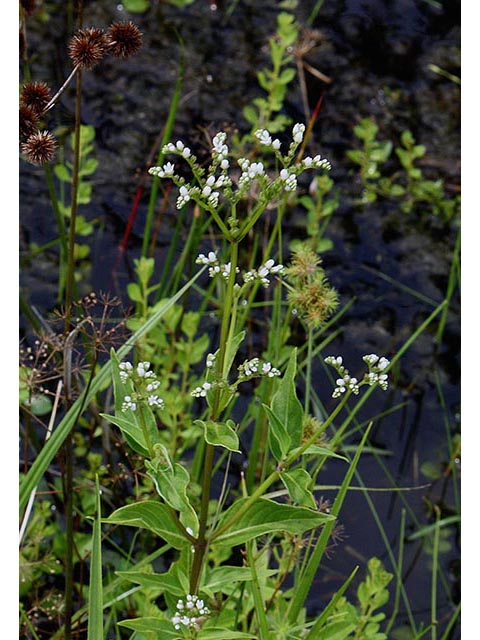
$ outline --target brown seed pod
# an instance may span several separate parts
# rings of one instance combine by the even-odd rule
[[[118,22],[112,23],[108,31],[109,49],[110,53],[115,56],[121,58],[126,58],[137,53],[142,44],[142,34],[138,28],[133,22],[129,21],[130,22]]]
[[[85,69],[90,69],[96,65],[102,60],[106,53],[108,42],[107,36],[103,29],[92,28],[78,30],[70,41],[68,49],[69,55],[75,66]]]
[[[28,139],[21,145],[22,153],[26,155],[27,160],[33,164],[45,164],[53,159],[58,145],[57,141],[53,134],[47,131],[37,131],[28,137]]]

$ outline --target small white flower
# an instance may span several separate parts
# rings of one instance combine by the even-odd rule
[[[168,162],[163,165],[163,176],[166,176],[173,175],[175,166],[170,162]]]
[[[206,364],[207,368],[211,368],[214,366],[215,362],[216,359],[215,354],[209,353],[206,358]]]
[[[281,145],[281,143],[279,139],[274,139],[272,143],[272,148],[275,150],[279,150]]]
[[[293,130],[293,139],[295,143],[301,143],[303,139],[305,129],[305,125],[300,123],[298,123],[294,125]]]
[[[164,401],[157,395],[150,395],[148,398],[148,402],[149,406],[157,406],[161,408],[164,408]]]
[[[255,133],[255,135],[260,142],[265,145],[271,145],[272,143],[272,139],[270,133],[265,129],[258,129]]]
[[[286,168],[283,168],[280,172],[280,176],[281,180],[285,183],[285,191],[295,191],[297,186],[297,180],[295,174],[290,174]]]
[[[128,395],[124,397],[124,400],[122,404],[122,412],[124,412],[128,410],[135,411],[137,407],[136,403],[132,400],[131,396]]]
[[[176,205],[178,209],[180,209],[190,200],[190,196],[188,188],[184,185],[182,185],[179,190],[179,198],[178,196]]]
[[[181,152],[183,151],[185,147],[184,143],[180,140],[178,140],[175,145],[177,150]]]
[[[206,397],[207,393],[211,388],[212,384],[208,382],[204,382],[202,386],[198,386],[190,393],[194,397]]]

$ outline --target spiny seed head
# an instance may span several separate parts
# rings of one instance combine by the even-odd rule
[[[130,22],[118,22],[112,23],[108,31],[109,51],[115,56],[121,58],[126,58],[137,53],[142,44],[142,34],[138,28],[133,22],[129,21]]]
[[[322,326],[335,310],[338,304],[338,293],[331,287],[323,276],[320,275],[310,282],[304,283],[301,288],[291,290],[288,295],[289,300],[296,310],[301,318],[311,327],[318,327]]]
[[[287,270],[287,274],[294,280],[309,280],[318,272],[321,259],[307,244],[300,244],[293,252],[291,263]]]
[[[71,39],[68,47],[69,55],[75,66],[86,69],[91,69],[101,61],[105,55],[108,45],[108,40],[106,34],[103,29],[92,28],[78,30]]]
[[[55,154],[58,144],[56,138],[48,131],[38,131],[28,137],[28,139],[22,144],[21,148],[28,161],[34,164],[44,164],[52,160]]]
[[[21,142],[25,141],[33,134],[37,131],[38,127],[38,117],[36,112],[30,107],[21,105],[19,111],[19,137]]]
[[[25,84],[22,89],[20,100],[21,105],[29,107],[37,113],[41,113],[45,108],[51,98],[51,92],[46,82],[30,82]]]

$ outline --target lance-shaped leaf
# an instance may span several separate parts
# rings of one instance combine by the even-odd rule
[[[303,428],[303,418],[304,414],[302,406],[297,397],[295,386],[296,364],[296,348],[292,353],[286,370],[273,397],[270,409],[264,406],[269,418],[269,445],[273,455],[278,461],[286,457],[289,452],[299,446],[302,438]]]
[[[158,589],[160,593],[166,592],[178,598],[183,598],[189,591],[189,579],[180,566],[178,562],[174,562],[168,572],[162,574],[150,573],[143,571],[134,570],[130,571],[120,571],[116,573],[123,578],[141,586],[145,588],[154,589]]]
[[[183,466],[178,463],[164,462],[163,459],[156,458],[151,461],[145,460],[147,472],[154,482],[158,493],[163,499],[168,504],[174,509],[179,512],[179,518],[184,527],[190,529],[193,535],[197,536],[199,526],[197,514],[191,505],[187,495],[187,490],[190,480],[190,476],[187,470]]]
[[[235,429],[235,424],[232,420],[228,420],[224,423],[220,422],[195,420],[195,424],[202,426],[204,430],[204,437],[207,443],[216,446],[220,446],[234,452],[240,452],[239,445],[239,439]]]
[[[280,461],[286,457],[289,450],[290,450],[291,440],[287,432],[285,424],[283,422],[266,404],[262,405],[269,419],[268,440],[269,448],[277,461]]]
[[[247,511],[235,519],[236,514],[242,509],[248,498],[244,498],[235,502],[224,514],[218,525],[219,530],[225,522],[233,521],[228,529],[215,538],[215,542],[233,546],[242,544],[259,536],[274,533],[286,532],[292,535],[301,535],[306,531],[320,526],[334,518],[327,514],[317,512],[306,508],[280,504],[273,501],[261,498],[254,502]]]
[[[137,632],[151,634],[146,637],[150,637],[152,633],[156,633],[158,638],[174,640],[180,640],[183,636],[175,629],[173,624],[170,620],[153,617],[143,617],[139,618],[124,620],[117,623],[120,626]]]
[[[280,475],[280,477],[287,490],[289,495],[294,502],[300,505],[314,509],[317,506],[313,495],[309,488],[312,484],[312,479],[307,470],[300,467],[298,467],[288,471],[283,471]]]
[[[201,591],[212,595],[220,591],[229,594],[236,588],[236,583],[253,580],[252,572],[250,567],[224,566],[218,566],[204,572],[201,587]],[[262,569],[258,572],[264,577],[268,577],[277,574],[279,570],[273,569]]]
[[[112,524],[117,524],[144,528],[152,532],[170,544],[176,549],[180,550],[190,545],[190,541],[185,537],[175,523],[170,510],[168,506],[159,502],[149,501],[144,501],[122,507],[113,512],[104,522]]]

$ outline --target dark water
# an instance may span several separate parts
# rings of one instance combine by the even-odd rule
[[[459,191],[459,87],[427,69],[431,63],[459,76],[460,1],[434,2],[406,0],[325,1],[312,26],[317,42],[304,59],[332,80],[328,85],[309,73],[305,75],[310,110],[323,94],[322,110],[314,128],[311,149],[319,149],[333,164],[331,175],[340,194],[340,206],[326,232],[334,248],[323,256],[325,270],[344,303],[355,297],[355,302],[341,321],[342,331],[329,348],[329,353],[342,354],[353,370],[361,364],[361,355],[371,352],[392,356],[445,295],[455,234],[431,218],[402,214],[394,205],[382,202],[362,208],[355,203],[360,190],[344,152],[357,144],[352,129],[361,117],[374,116],[380,128],[379,138],[398,142],[402,130],[409,129],[428,150],[422,168],[431,179],[443,178],[451,198]],[[201,126],[214,133],[225,126],[245,127],[240,110],[259,93],[255,73],[269,62],[265,39],[274,31],[278,9],[275,2],[239,1],[231,18],[225,18],[226,2],[213,11],[209,2],[199,0],[183,11],[152,1],[152,10],[142,15],[128,15],[119,3],[85,2],[84,25],[106,26],[114,19],[133,18],[144,34],[144,47],[138,55],[125,63],[108,59],[84,77],[83,121],[96,127],[95,149],[99,163],[91,205],[81,213],[99,221],[91,245],[92,269],[84,274],[83,288],[119,293],[131,277],[133,260],[140,252],[148,195],[142,199],[126,256],[117,264],[119,247],[145,161],[165,121],[179,64],[180,50],[173,29],[180,33],[186,45],[186,75],[174,136],[188,141],[192,149],[201,144]],[[429,481],[419,470],[423,462],[446,458],[444,415],[456,426],[459,412],[459,301],[454,298],[440,351],[435,348],[433,328],[421,336],[404,356],[395,389],[389,395],[374,394],[359,418],[360,422],[401,402],[405,406],[376,422],[371,439],[375,446],[393,454],[381,459],[399,486],[414,487]],[[390,569],[388,553],[364,496],[359,492],[350,492],[341,515],[346,537],[323,567],[309,602],[312,610],[320,609],[357,563],[377,554]],[[50,20],[43,24],[31,18],[30,45],[35,52],[32,63],[33,77],[59,87],[70,68],[64,47],[69,35],[65,2],[50,3]],[[21,163],[21,239],[25,249],[30,242],[45,243],[56,236],[41,170]],[[418,541],[405,545],[405,580],[417,624],[430,622],[430,560]],[[47,254],[22,264],[21,286],[26,299],[46,314],[56,306],[56,258]],[[443,629],[458,599],[459,549],[455,531],[450,529],[450,550],[442,554],[445,583],[439,592],[439,618]],[[371,493],[371,497],[392,549],[397,553],[402,499],[391,493]],[[430,522],[424,493],[434,502],[452,504],[451,486],[437,482],[431,489],[407,493],[406,501],[422,525]],[[358,471],[366,486],[383,487],[391,484],[373,456],[365,456]],[[72,123],[73,97],[67,92],[52,115],[50,126]],[[284,110],[296,121],[304,121],[302,96],[296,85],[288,96]],[[159,239],[157,260],[160,265],[172,231],[166,224]],[[316,2],[299,2],[298,19],[307,19]],[[343,467],[332,464],[328,474],[333,485],[342,479]],[[324,372],[314,371],[323,400],[328,405],[328,392],[320,389]],[[299,220],[293,216],[289,233],[302,233]],[[440,383],[446,410],[440,406],[436,384]],[[411,516],[407,514],[407,533],[414,532]],[[402,604],[399,619],[405,620]]]

